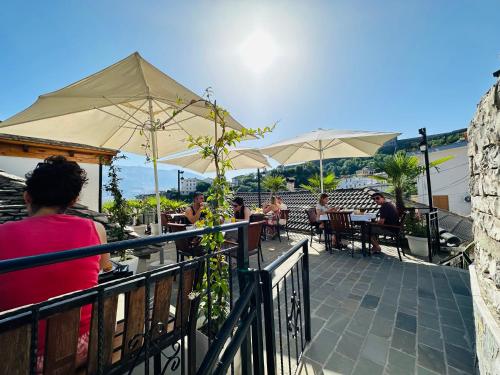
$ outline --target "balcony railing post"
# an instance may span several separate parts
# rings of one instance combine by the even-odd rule
[[[308,245],[307,240],[303,245],[303,255],[302,274],[303,290],[304,306],[305,328],[305,334],[306,342],[310,342],[312,334],[311,331],[311,323],[310,300],[309,270]]]
[[[274,312],[272,282],[272,273],[263,269],[260,273],[262,282],[262,287],[264,314],[265,333],[266,349],[266,355],[267,359],[266,364],[268,375],[276,375],[276,348],[275,331]]]
[[[241,295],[249,281],[248,279],[249,275],[248,269],[249,267],[248,244],[248,224],[238,229],[238,238],[237,261],[238,279],[240,294]],[[248,375],[252,373],[251,348],[251,344],[250,335],[247,334],[247,336],[243,341],[241,347],[241,357],[242,375]]]

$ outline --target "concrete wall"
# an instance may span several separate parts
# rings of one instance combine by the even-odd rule
[[[498,374],[500,370],[500,168],[500,81],[483,96],[479,104],[475,115],[470,124],[468,131],[469,146],[468,151],[470,174],[470,191],[472,199],[472,211],[471,216],[474,221],[474,236],[476,241],[474,270],[470,273],[471,277],[471,285],[477,285],[477,292],[473,293],[474,310],[476,331],[476,348],[481,374]]]
[[[99,191],[99,166],[95,164],[79,163],[80,166],[87,172],[88,182],[83,188],[79,202],[80,203],[86,206],[91,210],[98,211]],[[42,161],[41,159],[31,158],[26,158],[6,156],[0,156],[0,170],[4,170],[6,172],[17,176],[24,177],[26,173],[34,169],[37,164]]]
[[[442,150],[438,149],[429,153],[429,158],[431,162],[438,159],[449,156],[454,157],[440,166],[438,171],[433,167],[430,172],[431,178],[431,183],[433,195],[447,195],[449,203],[449,211],[464,216],[469,216],[471,211],[471,203],[465,201],[465,197],[469,195],[469,162],[467,152],[467,146],[465,145],[460,147],[446,148]],[[416,201],[426,204],[428,203],[426,178],[425,175],[420,177],[417,182],[418,197]],[[424,157],[422,153],[417,156],[421,159],[421,164],[424,164]]]

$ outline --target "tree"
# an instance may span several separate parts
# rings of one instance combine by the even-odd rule
[[[196,186],[196,190],[200,192],[204,192],[208,191],[211,185],[208,183],[204,181],[199,181]]]
[[[392,187],[396,198],[396,206],[401,213],[405,210],[404,197],[408,195],[412,188],[416,184],[416,180],[419,175],[425,172],[425,167],[419,164],[419,159],[415,156],[409,155],[404,151],[400,150],[393,155],[386,157],[383,162],[379,164],[379,168],[383,170],[387,175],[387,177],[374,175],[373,178],[389,183]],[[430,163],[430,167],[438,168],[437,166],[453,158],[453,156],[448,156],[434,161]]]
[[[263,188],[270,191],[274,196],[278,191],[286,189],[286,178],[281,175],[275,175],[269,174],[263,178],[262,183]]]
[[[321,182],[319,174],[316,174],[308,179],[308,184],[301,184],[300,187],[304,189],[309,191],[314,194],[318,194],[321,193]],[[330,192],[334,191],[337,187],[340,181],[337,179],[333,173],[324,176],[323,183],[323,188],[324,192]]]

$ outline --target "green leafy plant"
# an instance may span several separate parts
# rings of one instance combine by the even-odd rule
[[[321,194],[321,180],[319,174],[316,174],[309,178],[307,184],[301,184],[300,187],[304,189],[309,191],[314,194]],[[323,188],[324,192],[330,192],[334,191],[337,187],[340,181],[337,179],[333,173],[331,173],[324,176],[323,181]]]
[[[398,151],[393,155],[387,157],[377,166],[387,174],[387,177],[375,175],[371,176],[373,178],[377,180],[389,183],[391,185],[396,198],[396,206],[400,212],[403,212],[405,208],[404,199],[416,184],[416,180],[419,175],[425,172],[425,167],[419,164],[419,159],[415,156],[409,155],[404,151]],[[453,158],[453,156],[449,156],[434,161],[430,163],[430,167],[438,168],[437,166]]]
[[[269,174],[264,177],[262,181],[262,185],[265,190],[271,191],[272,195],[274,195],[279,191],[286,189],[286,180],[284,176],[277,174]]]
[[[406,234],[416,237],[420,237],[427,238],[427,227],[426,222],[413,210],[411,210],[405,218],[404,226]]]
[[[189,137],[190,147],[198,147],[201,158],[213,158],[216,170],[216,176],[208,190],[206,200],[207,204],[203,209],[204,217],[203,221],[198,221],[197,226],[218,226],[231,216],[231,208],[229,201],[232,194],[230,185],[225,176],[226,171],[233,167],[229,155],[229,148],[235,146],[245,138],[249,136],[256,138],[262,138],[265,133],[272,131],[272,126],[261,129],[245,129],[239,131],[228,128],[226,122],[228,112],[210,100],[210,91],[207,89],[205,106],[209,109],[209,117],[214,123],[214,136]],[[208,315],[208,308],[210,303],[212,325],[212,332],[205,332],[213,337],[218,331],[229,313],[229,265],[221,253],[216,256],[210,257],[200,290],[201,295],[200,307],[206,319]],[[224,242],[224,237],[221,231],[203,235],[200,245],[205,247],[209,253],[217,252],[222,249]],[[205,292],[210,284],[211,301]]]
[[[109,181],[105,186],[105,190],[110,193],[113,198],[113,202],[107,203],[107,207],[106,207],[110,220],[113,224],[108,231],[109,239],[116,241],[121,241],[127,239],[127,234],[125,229],[130,219],[130,210],[127,201],[123,196],[123,194],[119,186],[119,181],[121,180],[118,175],[121,169],[116,164],[117,161],[126,157],[122,155],[118,155],[112,158],[108,173]],[[126,250],[118,251],[121,260],[126,260],[128,254]]]

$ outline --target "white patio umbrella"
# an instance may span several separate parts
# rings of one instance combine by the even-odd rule
[[[231,149],[226,157],[224,158],[232,160],[232,170],[256,168],[265,168],[270,166],[266,158],[259,150],[251,149]],[[216,171],[215,165],[213,157],[203,159],[198,152],[194,152],[182,156],[164,159],[158,162],[162,163],[179,166],[202,174]]]
[[[400,135],[400,133],[388,132],[368,132],[362,131],[318,129],[271,145],[260,149],[262,153],[271,157],[279,162],[283,165],[296,164],[316,160],[320,160],[320,169],[321,191],[323,193],[323,160],[333,158],[362,157],[366,157],[373,156],[384,143]]]
[[[136,52],[124,59],[90,76],[57,91],[40,96],[35,103],[23,111],[0,123],[0,133],[29,136],[121,150],[143,155],[150,148],[154,168],[157,203],[158,224],[155,230],[159,231],[160,210],[157,167],[157,158],[188,149],[186,139],[188,135],[197,136],[213,135],[216,130],[213,120],[208,119],[210,110],[203,99],[175,81],[145,60]],[[225,120],[227,126],[240,131],[244,127],[228,115]],[[179,113],[181,107],[192,104]],[[160,253],[162,264],[164,254]]]

